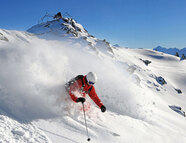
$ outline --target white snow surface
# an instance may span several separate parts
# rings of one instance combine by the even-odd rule
[[[104,114],[87,95],[86,100],[85,107],[91,106],[86,111],[86,115],[90,142],[97,143],[173,143],[186,143],[186,118],[169,108],[169,105],[179,106],[186,112],[186,61],[180,61],[177,57],[146,49],[129,49],[117,47],[113,48],[108,44],[104,44],[104,42],[93,37],[88,38],[93,41],[94,49],[82,36],[74,37],[61,37],[57,39],[45,39],[26,32],[18,31],[12,31],[0,29],[1,36],[0,43],[0,142],[20,143],[25,142],[82,143],[87,141],[87,137],[82,107],[81,103],[74,103],[64,89],[64,84],[72,78],[79,74],[86,74],[90,71],[96,72],[98,80],[95,86],[96,92],[108,110]],[[163,85],[159,84],[156,80],[160,75],[166,80],[167,84]],[[147,67],[142,60],[148,60],[152,62]],[[180,94],[174,89],[179,89],[183,92]],[[42,36],[46,38],[45,31]]]

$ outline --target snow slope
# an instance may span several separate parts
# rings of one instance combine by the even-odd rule
[[[63,31],[55,30],[55,33],[45,32],[45,30],[41,30],[42,34],[36,35],[25,32],[5,30],[1,29],[0,52],[0,65],[1,69],[0,74],[0,142],[51,142],[58,143],[62,142],[69,143],[79,143],[86,142],[87,137],[84,122],[84,118],[81,103],[73,103],[64,89],[64,84],[73,77],[79,74],[85,74],[92,70],[98,74],[98,81],[95,86],[98,95],[107,108],[107,112],[103,113],[98,108],[87,95],[86,112],[89,135],[93,143],[109,143],[140,142],[167,143],[182,143],[186,142],[186,130],[185,117],[181,113],[173,111],[169,106],[182,106],[182,110],[186,110],[186,106],[185,102],[186,98],[185,94],[186,78],[186,61],[181,61],[176,57],[151,50],[141,49],[128,49],[117,47],[113,48],[108,42],[86,35],[80,35],[76,36],[68,35],[64,37],[59,35]],[[156,80],[160,75],[166,80],[167,84],[161,85]],[[146,60],[152,61],[148,66],[142,61]],[[183,92],[180,94],[174,89],[179,89]],[[38,25],[31,32],[37,31]]]

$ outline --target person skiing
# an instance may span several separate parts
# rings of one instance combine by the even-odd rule
[[[94,85],[97,80],[97,77],[95,73],[91,72],[90,72],[86,75],[79,75],[74,78],[65,84],[65,87],[70,96],[73,101],[77,103],[79,102],[83,103],[87,100],[85,98],[86,96],[87,93],[90,97],[101,110],[103,112],[107,111],[106,110],[106,108],[101,101],[97,95],[95,89],[93,85]],[[75,94],[76,90],[77,91],[80,93],[81,97],[77,97]]]

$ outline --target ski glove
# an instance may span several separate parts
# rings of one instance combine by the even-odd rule
[[[104,112],[106,111],[106,108],[103,104],[101,107],[101,111]]]
[[[85,98],[81,97],[77,98],[76,102],[79,102],[84,103],[85,102]]]

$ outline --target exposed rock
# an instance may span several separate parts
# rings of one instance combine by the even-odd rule
[[[61,12],[58,12],[54,17],[54,19],[61,19],[62,17],[62,16]]]
[[[174,88],[176,89],[174,90],[176,90],[178,94],[181,94],[183,92],[179,89]]]
[[[185,60],[186,58],[184,54],[182,54],[182,56],[180,60]]]
[[[170,108],[181,115],[185,117],[186,116],[185,113],[180,106],[170,105],[169,106]]]
[[[1,32],[0,34],[0,40],[3,40],[8,42],[9,41],[8,38],[6,38]]]
[[[140,60],[144,62],[147,67],[148,65],[149,64],[152,62],[148,60],[144,60],[140,58]]]
[[[167,83],[163,77],[159,76],[160,77],[156,77],[156,81],[160,84],[162,85],[167,84]]]

